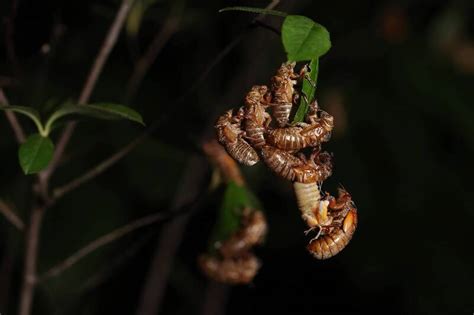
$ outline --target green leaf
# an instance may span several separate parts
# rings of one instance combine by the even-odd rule
[[[319,59],[315,58],[310,62],[309,67],[311,71],[307,74],[307,78],[303,80],[302,90],[302,94],[306,95],[306,99],[303,97],[300,98],[300,103],[297,111],[294,118],[293,123],[299,122],[303,122],[305,118],[307,112],[309,108],[309,104],[305,101],[307,100],[310,104],[314,99],[314,97],[316,88],[317,80],[319,69]],[[307,81],[311,79],[311,82]]]
[[[112,120],[119,119],[127,119],[144,125],[143,119],[139,113],[129,107],[117,104],[103,103],[99,104],[77,105],[70,103],[66,103],[51,115],[46,124],[45,129],[48,135],[53,127],[53,124],[59,119],[68,115],[77,114],[102,119]]]
[[[217,220],[211,237],[210,250],[213,251],[215,242],[225,240],[240,227],[242,211],[245,207],[249,207],[259,209],[261,208],[259,201],[246,187],[238,185],[233,182],[229,182],[226,188],[223,199],[218,214]]]
[[[126,119],[145,125],[142,116],[137,112],[129,107],[122,105],[118,104],[104,103],[100,103],[96,104],[90,104],[81,106],[88,111],[91,115],[99,118],[102,117],[105,119]]]
[[[53,156],[54,150],[54,145],[48,137],[44,137],[39,134],[34,134],[29,136],[25,142],[20,146],[19,151],[19,161],[24,173],[27,174],[33,174],[38,172],[42,170],[47,167]]]
[[[12,111],[17,113],[22,114],[30,118],[35,124],[38,130],[41,134],[44,134],[44,129],[38,112],[33,108],[24,106],[2,105],[0,103],[0,110],[7,111]]]
[[[330,49],[331,45],[329,32],[321,25],[304,16],[294,15],[290,15],[285,18],[282,27],[282,41],[289,61],[299,61],[312,60],[323,55]]]
[[[275,10],[260,8],[241,6],[235,6],[231,7],[227,7],[222,9],[218,11],[219,13],[229,11],[240,11],[254,13],[261,14],[265,14],[283,17],[287,17],[285,16],[289,15],[285,12]]]

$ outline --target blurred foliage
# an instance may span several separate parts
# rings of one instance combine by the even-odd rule
[[[474,214],[471,204],[474,150],[474,76],[469,61],[474,59],[469,49],[473,41],[473,8],[469,1],[369,1],[284,1],[276,9],[294,14],[304,14],[331,30],[332,51],[319,61],[321,74],[316,95],[322,108],[337,115],[334,136],[326,148],[334,154],[335,172],[322,189],[333,192],[340,181],[351,193],[359,209],[360,225],[347,249],[333,259],[318,263],[304,249],[307,242],[290,185],[259,166],[243,169],[249,186],[265,207],[270,230],[265,246],[257,252],[264,265],[252,286],[232,289],[226,310],[228,314],[257,314],[275,312],[294,314],[318,314],[383,312],[387,314],[427,313],[432,314],[470,313],[474,308],[474,280],[471,224]],[[96,237],[145,214],[168,210],[180,184],[187,158],[197,155],[197,135],[207,132],[218,113],[241,104],[244,93],[254,84],[266,84],[285,57],[279,37],[259,26],[244,32],[242,38],[179,105],[175,101],[187,92],[228,44],[241,33],[253,16],[216,14],[220,8],[231,5],[257,5],[255,3],[212,1],[203,6],[194,2],[186,3],[179,31],[169,40],[131,103],[148,124],[163,116],[157,129],[148,140],[111,169],[64,198],[46,214],[41,239],[39,269],[41,273]],[[40,112],[50,111],[46,101],[76,98],[119,2],[90,0],[81,2],[19,1],[13,38],[18,63],[10,61],[3,39],[0,43],[0,82],[12,104],[30,104]],[[158,232],[111,276],[77,297],[73,292],[96,272],[100,273],[151,230],[147,228],[106,247],[61,275],[41,285],[36,300],[36,314],[75,314],[134,314]],[[191,217],[162,309],[163,314],[195,313],[205,297],[205,281],[195,266],[196,255],[205,249],[223,194],[210,194],[208,202]],[[104,159],[143,132],[141,128],[125,121],[109,124],[93,120],[80,123],[63,162],[51,184],[53,188],[66,183]],[[17,146],[3,114],[0,118],[1,198],[15,203],[19,215],[27,221],[32,180],[23,176],[16,157]],[[14,315],[22,260],[22,236],[1,217],[0,222],[0,267],[7,271],[0,276],[0,312]],[[108,101],[122,105],[126,82],[134,66],[134,52],[122,35],[93,94],[91,102]],[[173,2],[157,1],[144,15],[137,35],[138,53],[142,53],[169,14]],[[10,1],[0,1],[1,17],[10,15]],[[29,134],[37,129],[30,120],[19,117]],[[266,17],[265,22],[279,29],[281,17]],[[8,278],[12,284],[7,298],[3,289]],[[53,41],[58,24],[64,32]],[[5,38],[5,28],[1,26],[0,38]],[[50,44],[49,53],[41,48]],[[268,3],[258,1],[259,8]]]

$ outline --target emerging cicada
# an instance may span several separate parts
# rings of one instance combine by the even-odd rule
[[[270,102],[271,95],[268,90],[268,87],[263,85],[254,85],[245,98],[245,113],[244,128],[246,135],[246,137],[253,147],[257,149],[261,148],[265,143],[264,133],[271,121],[270,115],[266,112],[266,108]]]
[[[339,195],[336,201],[332,196],[328,197],[329,202],[323,206],[329,207],[329,214],[332,219],[331,223],[324,226],[319,226],[320,230],[317,237],[311,240],[307,247],[308,251],[317,259],[326,259],[334,256],[344,249],[350,241],[356,229],[358,221],[357,210],[349,194],[343,189],[339,189]]]
[[[229,155],[239,162],[250,166],[256,164],[259,160],[258,154],[247,141],[243,138],[244,132],[241,128],[241,123],[243,118],[244,112],[243,108],[240,108],[236,114],[233,114],[233,110],[229,110],[219,117],[215,125],[219,142],[224,146]]]

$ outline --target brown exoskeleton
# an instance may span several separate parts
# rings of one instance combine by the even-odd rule
[[[270,102],[271,96],[268,90],[268,87],[263,85],[254,85],[245,98],[245,113],[244,128],[246,135],[245,136],[254,148],[258,149],[265,145],[264,133],[271,121],[271,116],[266,112],[266,108]]]
[[[267,225],[265,217],[262,211],[245,208],[242,218],[242,227],[237,231],[231,235],[231,237],[224,241],[218,246],[218,250],[224,258],[231,258],[240,256],[256,245],[262,243],[267,231]]]
[[[309,159],[307,159],[302,153],[298,157],[286,151],[282,150],[267,145],[262,148],[262,156],[267,166],[278,175],[293,182],[306,183],[315,183],[323,181],[332,174],[332,170],[329,153],[319,153],[319,150],[314,150]],[[317,163],[316,161],[322,157],[324,157],[324,163]]]
[[[293,151],[308,147],[314,147],[329,140],[334,125],[334,121],[333,117],[324,111],[320,111],[315,100],[310,106],[310,111],[307,116],[307,123],[299,123],[295,126],[292,127],[272,129],[267,132],[266,137],[269,144],[281,149]],[[318,117],[318,112],[320,112],[320,117]]]
[[[243,284],[250,283],[257,273],[260,267],[260,262],[252,253],[245,253],[244,255],[234,258],[224,258],[222,259],[215,256],[205,255],[201,255],[198,259],[198,263],[202,271],[210,278],[216,281],[231,284]]]
[[[308,251],[317,259],[326,259],[334,256],[344,249],[350,241],[354,233],[358,223],[357,210],[351,199],[351,196],[343,189],[339,189],[339,195],[337,200],[330,195],[327,199],[328,203],[323,205],[329,208],[329,214],[332,219],[332,223],[321,226],[317,236],[311,240],[307,247]]]
[[[234,116],[233,110],[229,110],[219,117],[215,125],[217,133],[218,140],[225,148],[229,155],[239,162],[250,166],[256,164],[259,160],[258,154],[247,141],[243,138],[244,132],[241,128],[241,123],[244,116],[244,111],[241,107]]]
[[[295,91],[294,87],[297,83],[297,80],[305,77],[307,70],[307,66],[304,66],[298,74],[294,72],[295,62],[286,62],[288,63],[283,63],[277,71],[276,75],[271,78],[271,89],[273,94],[272,101],[272,108],[274,117],[280,127],[284,127],[287,125],[292,108],[299,98],[299,94]]]

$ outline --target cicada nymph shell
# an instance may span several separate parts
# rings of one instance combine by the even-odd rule
[[[257,85],[253,86],[245,98],[245,114],[244,127],[246,135],[246,138],[255,149],[258,149],[265,145],[265,139],[264,134],[271,121],[270,115],[265,111],[270,101],[271,96],[268,90],[268,87],[263,85]]]
[[[251,166],[255,164],[259,161],[259,156],[255,150],[243,137],[243,131],[241,128],[241,122],[243,113],[241,114],[234,115],[232,110],[229,110],[218,118],[215,126],[217,133],[218,140],[225,148],[229,155],[239,162],[243,164]],[[243,110],[239,110],[239,112],[243,112]]]

